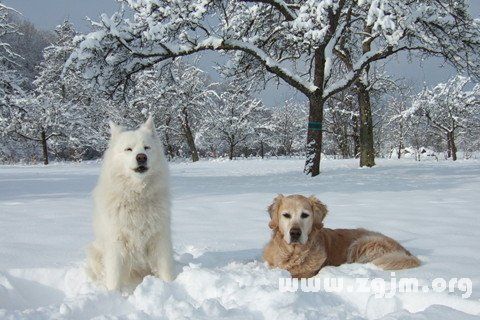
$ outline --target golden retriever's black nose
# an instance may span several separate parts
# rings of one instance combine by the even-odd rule
[[[136,157],[137,163],[141,165],[146,163],[147,161],[147,155],[143,153],[140,153],[139,155],[138,153]]]
[[[291,241],[298,241],[301,235],[301,229],[299,228],[291,228],[289,234],[290,232],[290,237]]]

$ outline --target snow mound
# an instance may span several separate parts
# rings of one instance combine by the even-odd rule
[[[11,270],[0,275],[0,319],[217,319],[361,319],[396,319],[432,317],[436,319],[450,319],[454,316],[468,319],[480,314],[480,302],[461,299],[459,295],[437,294],[397,294],[391,298],[377,298],[374,292],[348,292],[344,290],[332,293],[321,292],[280,292],[278,279],[288,277],[288,272],[281,270],[271,270],[262,262],[256,260],[248,262],[232,261],[224,264],[225,258],[216,266],[209,266],[210,258],[190,256],[190,262],[183,266],[175,281],[169,283],[148,275],[131,295],[107,292],[88,281],[82,266],[66,269],[43,269]],[[317,278],[331,278],[342,279],[345,285],[355,285],[355,278],[389,277],[389,273],[370,265],[351,264],[338,267],[329,267],[322,269]],[[233,257],[234,251],[227,256]]]

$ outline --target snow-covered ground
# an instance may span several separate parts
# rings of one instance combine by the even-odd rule
[[[99,171],[99,164],[56,164],[48,166],[0,166],[0,319],[311,319],[478,319],[480,312],[480,161],[439,162],[404,160],[379,160],[379,165],[371,169],[358,169],[356,160],[328,160],[324,162],[322,175],[312,180],[301,173],[303,160],[270,160],[206,161],[171,165],[173,188],[173,239],[179,275],[173,283],[165,283],[153,277],[147,277],[131,296],[106,292],[90,283],[84,274],[85,246],[92,239],[91,220],[92,203],[90,195]],[[329,206],[330,212],[325,223],[327,227],[364,227],[380,231],[397,239],[422,260],[423,264],[420,268],[396,272],[395,277],[417,277],[421,284],[429,284],[435,278],[471,278],[474,290],[468,299],[462,299],[462,291],[434,293],[396,293],[393,298],[375,298],[375,292],[280,292],[277,279],[288,275],[285,271],[269,270],[260,259],[262,248],[269,238],[267,206],[276,193],[315,194]],[[352,284],[355,277],[382,278],[389,282],[392,275],[373,266],[353,264],[322,269],[318,278],[336,277]]]

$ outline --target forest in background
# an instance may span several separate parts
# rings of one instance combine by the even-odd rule
[[[93,25],[91,33],[80,34],[68,20],[51,31],[43,31],[18,16],[14,9],[0,4],[0,159],[3,163],[65,161],[76,161],[100,158],[108,140],[108,121],[112,120],[129,128],[137,127],[151,113],[169,159],[192,159],[224,157],[306,156],[308,164],[316,159],[317,147],[311,152],[312,141],[320,142],[322,154],[338,158],[359,158],[360,166],[374,166],[374,157],[413,157],[418,160],[423,156],[452,159],[473,157],[480,148],[480,87],[476,82],[478,56],[462,61],[461,57],[475,51],[479,44],[477,21],[469,17],[462,5],[441,10],[432,6],[442,18],[449,13],[456,18],[458,31],[446,34],[449,38],[442,42],[422,44],[429,35],[421,29],[408,40],[411,47],[425,45],[421,53],[441,56],[458,68],[459,74],[448,81],[416,92],[404,81],[386,73],[381,58],[365,62],[374,54],[388,55],[404,39],[394,33],[402,27],[398,20],[395,27],[378,13],[372,13],[373,1],[363,17],[361,5],[342,8],[325,8],[325,15],[336,12],[337,20],[318,22],[319,26],[339,27],[322,35],[314,33],[316,26],[306,22],[295,2],[265,1],[239,7],[227,1],[209,7],[181,8],[169,15],[198,10],[199,14],[181,17],[197,34],[193,36],[183,30],[184,24],[173,26],[165,12],[148,6],[149,0],[144,0],[145,6],[132,7],[135,25],[125,25],[122,11],[111,17],[103,16],[101,21]],[[222,82],[214,82],[198,65],[203,55],[189,56],[180,51],[192,49],[187,46],[166,50],[163,42],[184,42],[195,48],[203,46],[209,50],[219,50],[231,59],[217,70],[224,77]],[[283,104],[267,107],[254,95],[270,81],[284,81],[306,93],[305,103],[287,99]],[[242,18],[232,30],[242,34],[243,43],[231,40],[234,35],[219,37],[202,25],[202,15],[209,10],[218,10],[223,3],[230,17]],[[282,64],[265,63],[269,58],[259,53],[258,48],[282,61],[310,64],[310,78],[315,84],[311,94],[308,82],[287,72]],[[324,81],[323,92],[331,90],[321,98],[321,118],[312,118],[312,102],[319,104],[315,97],[319,88],[315,66],[321,57]],[[259,17],[263,15],[274,22],[294,21],[285,35],[283,28],[269,34]],[[157,31],[145,15],[148,10],[150,15],[155,14],[159,24],[177,30]],[[247,30],[237,30],[248,18],[241,16],[247,10],[257,18]],[[331,43],[330,56],[319,57],[317,50],[325,37],[330,37],[322,49],[324,54]],[[280,49],[282,42],[298,44],[293,50]],[[378,44],[364,45],[384,37],[386,51]],[[357,9],[358,27],[350,15]],[[272,7],[272,3],[285,3],[286,7]],[[473,26],[474,30],[466,33],[461,30]],[[338,29],[349,36],[344,38],[338,34]],[[233,44],[239,46],[231,53]]]

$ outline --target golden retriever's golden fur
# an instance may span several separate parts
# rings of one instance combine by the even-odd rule
[[[313,196],[308,198],[301,195],[292,195],[288,196],[278,195],[268,209],[271,219],[269,225],[273,231],[272,238],[265,248],[263,258],[272,267],[276,267],[288,270],[293,278],[307,278],[316,275],[323,266],[338,266],[345,263],[366,263],[370,262],[386,270],[395,270],[416,267],[420,265],[420,261],[404,248],[399,243],[383,234],[362,229],[332,229],[324,228],[322,223],[327,213],[327,208],[323,203]]]

